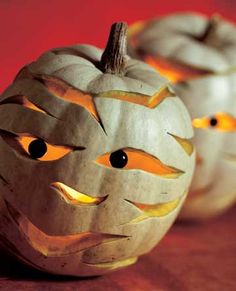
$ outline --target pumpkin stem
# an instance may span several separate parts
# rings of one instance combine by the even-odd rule
[[[104,73],[107,73],[119,75],[124,75],[125,64],[126,60],[127,52],[127,24],[123,22],[117,22],[119,23],[114,23],[111,28],[110,33],[106,47],[102,55],[99,67]]]
[[[220,15],[216,14],[210,18],[208,22],[205,30],[203,34],[197,38],[199,41],[207,43],[208,41],[215,32],[216,28],[218,25],[221,19]]]

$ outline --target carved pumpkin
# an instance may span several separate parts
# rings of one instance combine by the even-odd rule
[[[52,273],[80,276],[98,275],[135,263],[137,257],[150,251],[165,234],[173,222],[184,200],[191,180],[195,159],[192,146],[189,140],[192,136],[191,120],[183,104],[168,86],[168,82],[146,64],[129,58],[126,54],[126,24],[118,23],[113,25],[105,52],[91,45],[79,45],[52,50],[44,54],[35,62],[22,69],[11,86],[2,95],[0,101],[0,127],[1,131],[0,144],[1,153],[0,158],[0,229],[1,241],[20,259],[34,267]]]
[[[216,15],[209,19],[197,14],[184,13],[169,16],[135,24],[130,30],[130,48],[132,55],[142,59],[154,67],[166,77],[175,84],[173,88],[182,99],[189,110],[195,130],[194,142],[197,152],[197,163],[196,170],[188,198],[181,214],[182,218],[203,219],[212,217],[223,212],[236,201],[236,166],[235,162],[236,150],[236,34],[235,26]]]

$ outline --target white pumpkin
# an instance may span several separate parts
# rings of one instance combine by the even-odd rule
[[[20,259],[34,267],[52,273],[79,276],[99,275],[135,263],[137,257],[150,251],[167,232],[177,215],[184,200],[192,177],[195,158],[192,145],[189,140],[192,136],[191,120],[183,104],[168,86],[168,82],[147,65],[139,61],[133,60],[126,55],[126,25],[120,23],[113,25],[107,47],[104,51],[90,45],[80,45],[52,50],[44,54],[35,62],[23,68],[13,83],[0,97],[0,194],[0,231],[1,241]]]
[[[189,110],[195,129],[194,143],[197,150],[197,165],[189,196],[183,208],[181,216],[188,219],[206,219],[224,212],[236,202],[236,166],[235,162],[236,148],[236,32],[235,26],[218,16],[214,16],[209,19],[199,14],[189,13],[180,13],[135,24],[130,31],[130,49],[133,55],[142,59],[154,67],[171,81],[175,83],[173,88],[182,99]]]

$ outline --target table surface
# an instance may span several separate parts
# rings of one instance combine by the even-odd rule
[[[236,291],[236,283],[236,208],[232,208],[228,213],[213,220],[203,223],[179,223],[175,224],[166,236],[156,248],[150,253],[140,258],[137,264],[122,270],[100,277],[85,279],[51,276],[31,269],[9,257],[2,251],[0,251],[0,290],[14,290],[18,291],[25,290],[61,290],[65,291],[69,290],[96,291],[112,290],[153,291],[151,290],[164,291],[169,290],[193,291],[197,290],[206,291]]]

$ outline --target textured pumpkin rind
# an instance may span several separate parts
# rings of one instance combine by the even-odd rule
[[[228,156],[236,156],[236,132],[223,132],[212,129],[200,129],[195,129],[195,134],[193,141],[196,147],[197,151],[201,156],[203,163],[197,166],[191,186],[190,191],[192,193],[186,201],[182,211],[180,217],[186,219],[204,220],[220,214],[224,212],[236,202],[236,182],[235,178],[236,170],[236,162],[232,157],[231,160]],[[236,72],[207,76],[185,82],[177,83],[174,87],[175,90],[189,109],[192,119],[204,116],[213,116],[217,112],[225,112],[236,117]]]
[[[129,40],[130,48],[129,50],[131,55],[135,54],[135,57],[143,58],[139,51],[144,55],[150,55],[154,57],[161,57],[187,66],[212,72],[219,72],[226,71],[236,66],[236,58],[235,54],[236,44],[236,29],[234,25],[224,19],[220,19],[214,33],[208,43],[200,42],[197,38],[204,34],[209,21],[209,19],[201,14],[191,13],[179,13],[150,20],[145,22],[140,26],[139,30],[132,33],[132,26]]]
[[[7,223],[3,223],[4,219],[0,220],[0,231],[9,241],[17,243],[17,249],[23,258],[27,258],[30,264],[52,273],[80,276],[101,275],[113,270],[106,262],[125,260],[129,258],[134,262],[134,258],[151,250],[171,226],[181,207],[192,177],[195,155],[189,156],[171,134],[186,139],[192,138],[192,130],[189,116],[182,102],[177,97],[168,97],[152,109],[135,103],[103,97],[93,98],[103,126],[83,107],[73,104],[50,93],[44,84],[36,76],[42,75],[60,79],[67,84],[92,96],[106,91],[117,90],[152,96],[169,84],[166,80],[158,75],[152,68],[141,62],[130,59],[127,60],[125,77],[120,77],[110,74],[104,74],[95,66],[101,57],[102,51],[91,46],[81,45],[68,48],[56,49],[43,55],[35,62],[24,68],[18,75],[15,81],[0,97],[0,129],[15,134],[29,133],[53,144],[86,148],[82,150],[76,150],[56,161],[42,163],[23,156],[7,144],[3,137],[0,137],[0,146],[4,154],[0,158],[0,175],[9,182],[5,184],[0,178],[1,204],[0,216],[7,218]],[[5,200],[39,229],[50,236],[61,236],[77,234],[84,232],[106,233],[128,237],[107,242],[67,256],[47,257],[32,247],[7,209]],[[165,164],[181,169],[184,173],[178,178],[170,179],[138,170],[128,171],[105,167],[95,163],[96,158],[107,152],[111,152],[126,147],[137,148],[157,157]],[[49,184],[57,181],[64,183],[70,187],[93,197],[109,196],[101,204],[92,206],[74,205],[66,202]],[[135,224],[129,224],[133,219],[142,214],[140,210],[125,200],[149,204],[166,203],[182,196],[179,206],[166,216],[149,218]],[[24,95],[34,104],[41,108],[44,112],[36,111],[17,104],[7,103],[10,97]]]
[[[235,52],[236,44],[236,30],[235,25],[220,17],[213,30],[203,42],[198,40],[204,34],[211,19],[197,13],[179,13],[170,16],[157,18],[149,21],[144,21],[136,25],[131,26],[129,42],[131,55],[141,59],[150,56],[156,59],[160,58],[166,60],[170,64],[182,66],[190,70],[195,69],[200,70],[198,76],[192,78],[186,74],[186,80],[176,82],[173,88],[183,101],[189,110],[192,119],[199,118],[206,116],[210,117],[219,112],[226,112],[236,118],[235,88],[236,74],[235,66],[236,62]],[[222,132],[211,129],[200,129],[195,129],[195,136],[193,141],[203,163],[197,165],[190,191],[192,195],[187,199],[180,216],[185,219],[203,220],[213,217],[222,213],[235,203],[236,195],[235,172],[235,161],[225,158],[225,154],[235,156],[235,132]]]

